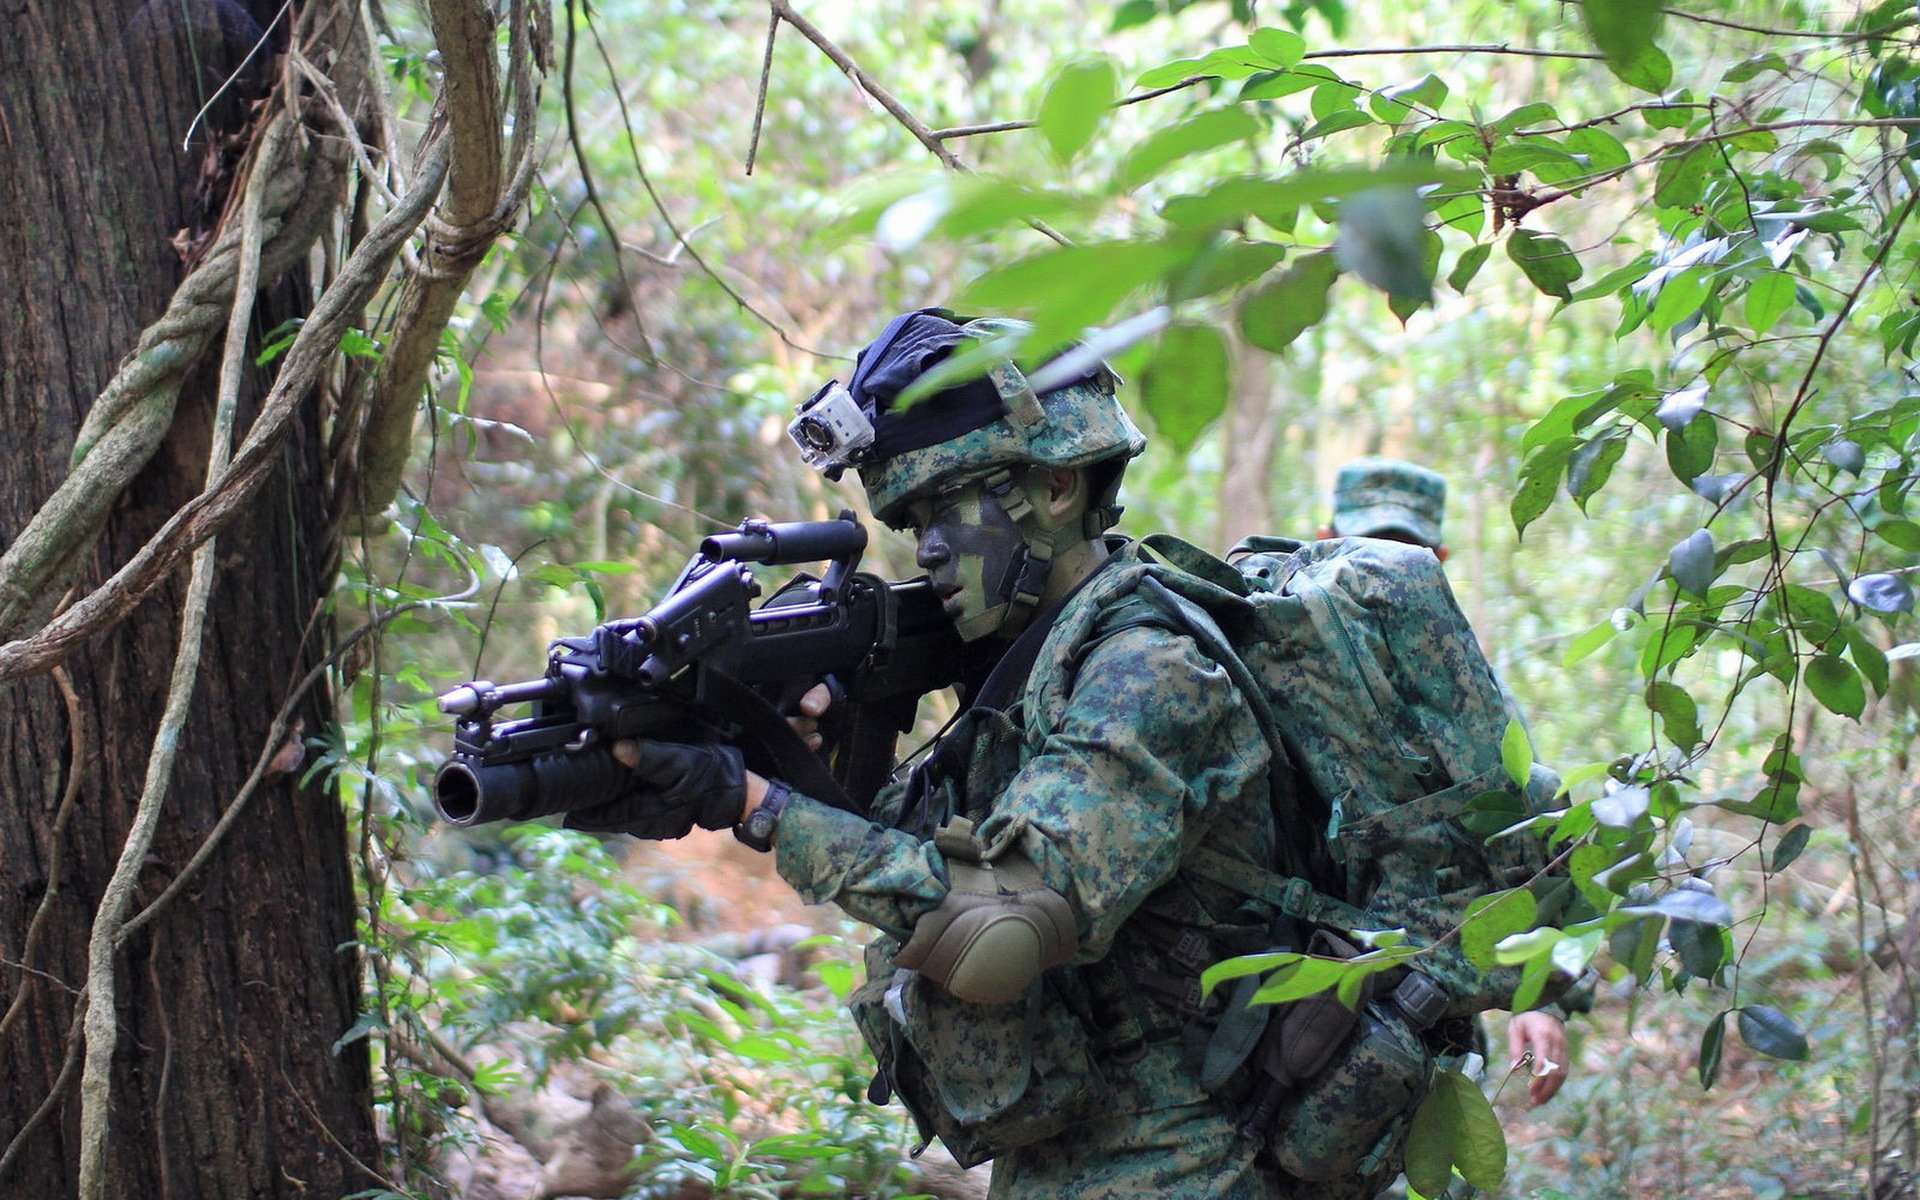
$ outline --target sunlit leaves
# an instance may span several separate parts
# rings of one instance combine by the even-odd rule
[[[1530,929],[1536,918],[1536,900],[1527,888],[1515,888],[1477,899],[1469,904],[1458,934],[1462,951],[1470,962],[1487,969],[1498,964],[1494,947],[1508,936]]]
[[[1084,148],[1108,113],[1118,94],[1118,75],[1113,63],[1103,56],[1070,61],[1051,81],[1041,101],[1037,122],[1039,129],[1055,156],[1062,161],[1071,161]]]
[[[1117,192],[1126,192],[1155,177],[1169,166],[1187,157],[1251,138],[1260,131],[1260,123],[1246,108],[1234,106],[1206,110],[1192,117],[1156,130],[1129,152],[1115,172],[1113,188]]]
[[[1914,610],[1914,595],[1911,587],[1902,576],[1889,573],[1877,573],[1856,577],[1847,584],[1847,597],[1863,609],[1880,614],[1909,613]]]
[[[1200,58],[1179,60],[1144,72],[1136,82],[1141,89],[1165,87],[1196,77],[1209,77],[1233,80],[1268,72],[1285,71],[1298,63],[1305,49],[1304,39],[1288,30],[1269,28],[1254,30],[1247,44],[1217,49]]]
[[[1755,335],[1762,335],[1768,332],[1794,302],[1794,280],[1779,270],[1758,275],[1748,287],[1745,299],[1745,313],[1747,321]]]
[[[1423,161],[1399,160],[1377,167],[1313,167],[1276,176],[1244,176],[1225,180],[1200,193],[1170,199],[1161,211],[1168,221],[1181,227],[1220,226],[1242,223],[1251,216],[1277,228],[1291,228],[1301,207],[1354,195],[1375,188],[1399,186],[1413,188],[1435,185],[1452,190],[1474,187],[1475,179],[1464,172]]]

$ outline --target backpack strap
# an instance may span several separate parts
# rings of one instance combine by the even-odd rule
[[[1310,873],[1301,851],[1319,832],[1308,827],[1294,804],[1283,802],[1281,782],[1296,776],[1292,757],[1264,690],[1215,619],[1201,605],[1176,593],[1153,575],[1144,575],[1138,586],[1179,617],[1202,652],[1222,667],[1251,710],[1269,748],[1268,779],[1271,805],[1276,825],[1276,844],[1287,871],[1299,877]]]

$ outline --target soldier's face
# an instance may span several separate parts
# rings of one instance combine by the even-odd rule
[[[918,537],[916,561],[928,574],[945,610],[963,637],[970,640],[997,631],[997,623],[981,624],[988,613],[1007,599],[1000,592],[1026,543],[1021,531],[999,503],[976,482],[940,493],[929,500],[916,500],[907,507],[906,518]]]

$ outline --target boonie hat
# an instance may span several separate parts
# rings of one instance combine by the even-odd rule
[[[1374,536],[1396,530],[1431,548],[1441,545],[1446,488],[1445,478],[1431,470],[1405,461],[1381,458],[1365,458],[1343,465],[1336,475],[1331,528],[1339,536]]]

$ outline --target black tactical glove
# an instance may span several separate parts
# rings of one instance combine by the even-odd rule
[[[743,759],[738,748],[716,743],[690,744],[636,739],[639,758],[632,775],[632,784],[618,800],[567,814],[564,828],[601,833],[626,832],[643,839],[668,840],[685,837],[695,825],[712,830],[728,829],[739,823],[745,799]]]

